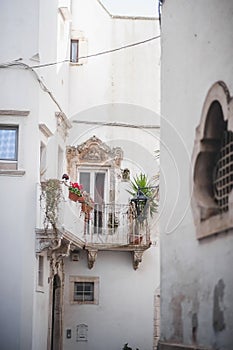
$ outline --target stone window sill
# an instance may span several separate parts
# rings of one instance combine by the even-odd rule
[[[197,237],[198,239],[202,239],[221,232],[229,230],[233,228],[233,218],[230,214],[230,209],[228,212],[216,215],[213,216],[209,218],[198,223],[197,228]]]
[[[26,170],[0,170],[0,176],[13,176],[17,177],[24,176],[26,172],[24,171]]]

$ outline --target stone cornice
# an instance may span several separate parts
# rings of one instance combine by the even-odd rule
[[[72,126],[72,125],[69,120],[63,112],[56,112],[55,115],[57,119],[57,130],[61,137],[65,140],[68,134],[68,128],[69,130]]]
[[[40,122],[39,127],[40,131],[43,133],[46,138],[48,138],[52,136],[53,134],[50,130],[46,125],[47,124],[41,123]]]
[[[0,110],[0,116],[9,116],[24,117],[29,115],[30,111],[24,110]]]

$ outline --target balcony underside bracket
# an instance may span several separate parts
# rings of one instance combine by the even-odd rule
[[[92,269],[96,260],[97,256],[97,254],[98,250],[96,249],[88,249],[87,251],[88,267],[90,269]]]
[[[139,265],[140,262],[141,264],[142,260],[142,256],[144,251],[142,250],[135,250],[131,253],[133,253],[133,266],[134,270],[137,270]]]

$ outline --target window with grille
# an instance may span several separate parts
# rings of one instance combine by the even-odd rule
[[[233,132],[225,131],[223,137],[214,172],[214,177],[213,181],[214,187],[214,196],[219,208],[220,212],[224,212],[228,211],[228,200],[229,194],[233,187]]]
[[[83,276],[70,276],[70,300],[71,304],[98,304],[99,292],[99,278],[97,277]]]
[[[196,135],[193,156],[194,166],[193,179],[194,183],[192,201],[193,213],[197,236],[198,240],[206,237],[233,229],[233,225],[232,214],[230,209],[233,205],[233,135],[231,117],[229,105],[229,92],[226,85],[222,82],[216,82],[209,91],[205,100],[199,125],[196,130]]]
[[[74,301],[78,301],[82,302],[89,301],[94,301],[94,282],[75,282],[74,285]]]

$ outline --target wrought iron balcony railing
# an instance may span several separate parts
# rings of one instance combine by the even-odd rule
[[[138,245],[147,245],[150,243],[149,230],[146,219],[142,224],[133,216],[130,205],[116,204],[95,204],[93,209],[88,213],[81,212],[81,204],[77,203],[66,203],[64,221],[64,226],[69,230],[84,240],[86,244],[95,244],[111,246]]]

